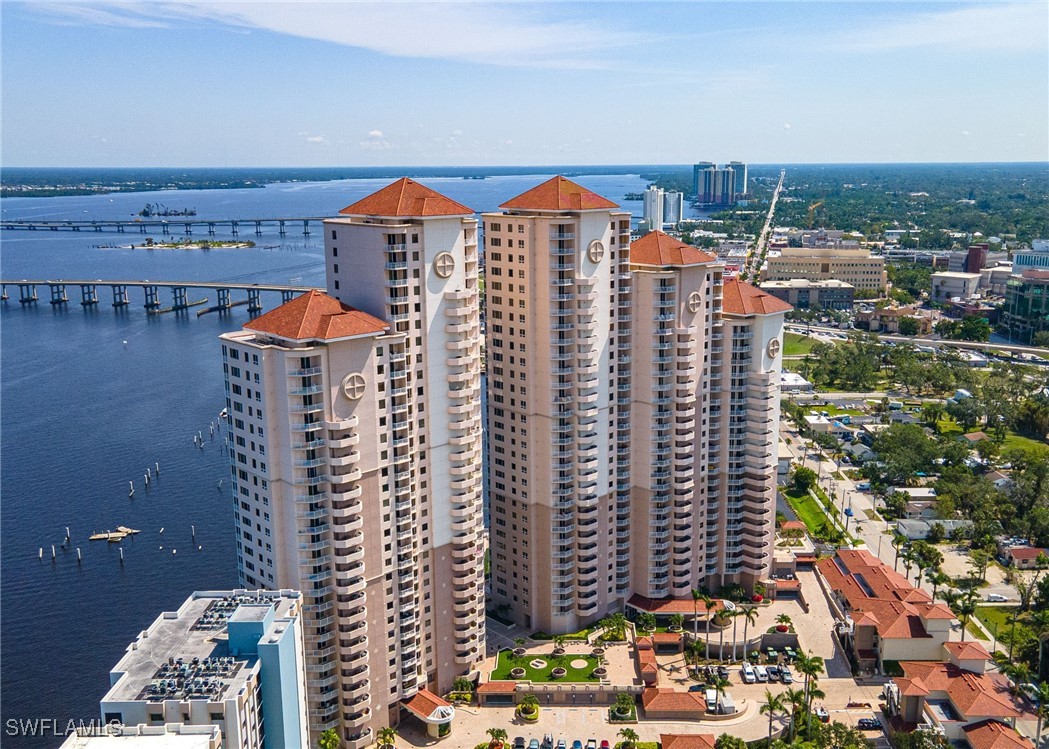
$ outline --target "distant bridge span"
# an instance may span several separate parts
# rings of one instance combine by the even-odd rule
[[[209,235],[215,235],[218,227],[229,227],[230,234],[237,236],[243,226],[253,228],[256,235],[261,235],[264,226],[276,226],[281,236],[286,235],[289,225],[302,224],[302,234],[311,235],[311,223],[317,224],[330,217],[287,217],[253,218],[201,219],[193,217],[168,217],[170,218],[78,220],[45,220],[25,219],[0,221],[0,226],[5,230],[95,231],[102,232],[108,230],[123,234],[129,230],[145,234],[155,231],[164,235],[177,234],[193,235],[194,229],[206,230]]]

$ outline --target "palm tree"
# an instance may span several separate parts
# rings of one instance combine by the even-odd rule
[[[691,592],[694,604],[694,617],[693,621],[694,625],[694,639],[698,641],[698,607],[699,601],[704,599],[705,595],[700,591],[692,588]]]
[[[1049,639],[1049,610],[1045,609],[1029,613],[1026,617],[1025,622],[1032,631],[1037,639],[1038,645],[1038,657],[1034,671],[1040,678],[1042,674],[1044,650],[1047,639]]]
[[[501,747],[509,735],[505,729],[497,727],[486,729],[486,734],[491,737],[491,742],[489,743],[489,747]]]
[[[789,743],[793,743],[796,731],[796,720],[799,713],[802,713],[806,705],[806,697],[803,691],[788,687],[781,695],[785,705],[790,705]]]
[[[1030,668],[1024,661],[1015,661],[1003,666],[1001,670],[1012,682],[1010,693],[1014,695],[1018,694],[1018,688],[1020,684],[1029,680],[1030,676]]]
[[[1039,705],[1036,709],[1037,721],[1037,725],[1034,740],[1035,746],[1038,747],[1041,743],[1041,738],[1046,719],[1049,719],[1049,682],[1043,682],[1039,687],[1036,695],[1039,701]]]
[[[622,744],[624,749],[631,749],[639,739],[639,736],[636,731],[628,727],[620,730],[617,734],[624,740]]]
[[[806,727],[807,739],[812,740],[812,722],[811,724],[812,713],[811,704],[817,700],[823,700],[827,698],[825,692],[818,687],[815,681],[809,687],[808,701],[806,719]]]
[[[318,740],[318,745],[320,749],[338,749],[340,741],[338,733],[335,729],[328,729],[322,733]]]
[[[669,617],[669,622],[670,626],[674,627],[681,628],[684,622],[684,616],[679,613],[675,613]]]
[[[771,746],[772,738],[773,721],[776,714],[785,712],[785,708],[782,700],[780,696],[774,695],[767,689],[765,691],[765,701],[761,705],[759,710],[760,714],[766,714],[769,716],[768,729],[768,746]]]
[[[727,733],[723,733],[716,738],[715,745],[715,749],[747,749],[747,745],[745,741],[739,737]]]
[[[539,699],[534,693],[526,693],[521,699],[518,706],[520,713],[524,716],[532,717],[538,712],[539,706]]]
[[[707,612],[706,629],[705,637],[706,641],[705,658],[708,662],[710,659],[709,649],[710,647],[710,627],[712,616],[711,618],[710,612],[717,607],[718,603],[717,601],[708,596],[704,595],[703,598],[705,607]]]
[[[749,643],[748,634],[749,626],[756,623],[758,616],[757,606],[745,606],[741,608],[741,615],[744,619],[744,631],[743,635],[744,643],[744,660],[746,656],[746,649]]]
[[[720,620],[719,645],[719,661],[724,661],[724,647],[723,649],[725,631],[727,628],[727,622],[725,621],[725,617],[730,614],[728,610],[723,610],[716,616]]]
[[[974,590],[969,590],[957,599],[955,610],[962,620],[962,624],[961,641],[965,641],[967,626],[971,617],[975,612],[977,608],[978,593]]]
[[[377,742],[380,747],[393,747],[397,735],[396,730],[390,727],[384,727],[377,730],[376,735]]]
[[[733,624],[732,647],[731,659],[732,663],[736,663],[737,639],[737,625],[739,617],[743,615],[743,610],[738,608],[729,613],[732,619]]]
[[[824,662],[822,657],[807,654],[803,651],[800,651],[794,665],[797,670],[804,675],[804,690],[807,719],[807,725],[811,726],[811,706],[813,698],[812,692],[818,676],[824,672]]]
[[[789,628],[792,623],[791,617],[784,612],[776,617],[776,622],[780,625],[785,625]]]
[[[565,646],[567,640],[565,636],[560,634],[553,637],[553,642],[555,650],[563,650]]]
[[[933,593],[932,591],[933,601],[936,598],[939,588],[951,582],[951,578],[940,570],[938,569],[930,569],[926,574],[926,578],[933,587]]]

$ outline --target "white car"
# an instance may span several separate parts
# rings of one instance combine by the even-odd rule
[[[756,682],[756,677],[754,669],[750,663],[744,662],[741,668],[741,674],[743,682],[749,684]]]
[[[767,671],[765,667],[761,665],[757,665],[754,669],[757,681],[761,683],[767,683],[769,680],[769,676]]]
[[[987,601],[990,602],[1001,603],[1008,602],[1009,598],[1005,596],[1000,594],[996,594],[992,593],[987,595]]]

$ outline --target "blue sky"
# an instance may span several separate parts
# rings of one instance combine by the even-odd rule
[[[647,164],[739,160],[752,163],[1049,160],[1049,2],[1008,3],[698,2],[517,3],[301,2],[19,2],[2,1],[2,163],[11,166],[289,166]]]

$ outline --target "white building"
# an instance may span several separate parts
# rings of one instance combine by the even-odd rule
[[[643,219],[646,231],[661,231],[664,224],[664,200],[665,194],[663,190],[654,186],[649,186],[643,194]]]
[[[661,229],[668,226],[672,228],[676,228],[683,218],[684,208],[684,195],[680,192],[665,192],[663,200],[663,225]]]
[[[1032,249],[1013,252],[1013,264],[1018,275],[1025,268],[1049,269],[1049,240],[1043,239],[1037,239],[1032,241]]]
[[[476,221],[471,210],[413,181],[404,178],[341,211],[342,216],[324,222],[329,295],[311,292],[246,324],[244,331],[223,336],[241,577],[248,584],[301,589],[304,596],[311,745],[323,729],[335,728],[350,749],[372,745],[377,728],[398,723],[417,696],[428,703],[449,690],[455,677],[469,672],[484,655],[483,535],[480,414],[480,345]],[[455,712],[449,708],[434,722],[435,730],[445,733]]]
[[[129,725],[128,735],[150,736],[149,745],[196,746],[212,746],[215,735],[184,728],[165,730],[168,723],[219,729],[223,749],[261,749],[265,747],[304,747],[308,743],[301,594],[290,590],[250,592],[241,590],[193,593],[176,612],[163,612],[130,646],[110,674],[111,687],[99,704],[103,723]]]
[[[931,274],[932,292],[931,297],[932,301],[943,302],[956,298],[967,300],[976,294],[981,278],[981,273],[948,272],[935,273]]]

